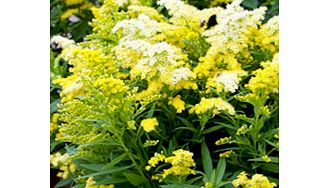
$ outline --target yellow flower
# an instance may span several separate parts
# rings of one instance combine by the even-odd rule
[[[185,104],[183,100],[181,100],[181,96],[179,95],[178,95],[174,98],[170,99],[169,104],[173,106],[174,106],[177,111],[177,113],[181,113],[185,108]]]
[[[237,136],[245,134],[248,130],[248,126],[245,124],[243,125],[237,130],[236,135],[239,135]]]
[[[232,156],[234,153],[235,155],[235,152],[231,150],[227,151],[223,153],[222,152],[219,156],[222,158],[228,158]]]
[[[128,124],[127,129],[136,130],[135,122],[136,123],[135,121],[127,121],[127,126]]]
[[[167,157],[161,154],[156,153],[154,157],[152,157],[149,161],[149,166],[145,167],[147,171],[151,168],[150,166],[155,167],[158,163],[160,161],[171,164],[171,167],[163,170],[163,173],[160,173],[152,176],[152,179],[155,180],[163,181],[168,175],[172,174],[178,176],[186,176],[190,174],[195,174],[195,171],[190,167],[194,167],[196,165],[192,157],[193,157],[193,153],[182,149],[180,149],[173,152],[173,156]]]
[[[96,182],[94,181],[93,177],[89,177],[86,182],[86,184],[85,188],[113,188],[116,187],[112,184],[108,185],[95,185]]]
[[[230,114],[232,115],[235,114],[234,108],[232,105],[220,98],[202,98],[200,102],[201,103],[196,104],[194,107],[189,110],[189,114],[190,113],[196,112],[194,113],[199,114],[205,113],[209,111],[211,111],[213,115],[219,114],[221,110],[222,111],[226,111]]]
[[[83,0],[64,0],[66,5],[70,6],[71,5],[81,4],[85,1]]]
[[[154,130],[155,130],[156,126],[158,126],[158,123],[156,118],[147,118],[149,119],[145,119],[141,121],[141,125],[146,132],[150,132]]]
[[[151,167],[150,165],[149,165],[144,168],[148,171],[150,171]]]
[[[164,161],[166,157],[162,154],[156,153],[155,153],[153,157],[152,156],[148,162],[149,166],[146,167],[146,170],[148,170],[152,167],[154,167],[160,162]]]
[[[272,93],[279,93],[279,68],[278,53],[273,56],[272,61],[262,62],[261,64],[263,68],[258,69],[252,73],[254,75],[245,86],[245,87],[251,91],[252,92],[244,96],[238,97],[238,99],[245,101],[257,100],[260,96],[260,92],[263,92],[263,95],[267,96]],[[262,113],[267,114],[269,115],[269,111],[268,107],[264,107],[261,109]]]
[[[206,182],[204,186],[200,187],[203,188],[213,188],[214,187],[212,183],[210,182]]]
[[[249,183],[249,187],[252,188],[272,188],[276,186],[276,184],[275,183],[271,183],[266,176],[265,176],[261,174],[256,174],[254,175],[253,175]]]
[[[269,157],[267,156],[269,155],[265,155],[261,157],[263,158],[262,159],[266,162],[271,162],[271,158]]]
[[[242,186],[243,187],[247,185],[249,181],[248,176],[247,178],[247,173],[245,172],[241,172],[237,177],[237,179],[233,180],[234,181],[232,183],[234,187]]]
[[[253,175],[251,179],[248,179],[247,174],[248,173],[242,172],[238,175],[237,179],[233,180],[233,182],[232,183],[234,187],[238,187],[240,186],[243,188],[272,188],[276,187],[276,184],[269,181],[267,177],[261,174],[257,174]]]
[[[77,8],[73,8],[75,9],[69,9],[64,12],[61,16],[60,19],[63,20],[71,16],[72,15],[79,13],[79,9]]]
[[[50,156],[50,162],[52,166],[57,167],[61,170],[60,171],[57,175],[59,177],[64,178],[62,179],[67,179],[71,173],[72,173],[76,170],[76,166],[73,164],[72,160],[68,154],[66,152],[63,156],[60,152],[56,152],[58,153],[52,154]]]
[[[143,145],[143,147],[148,147],[158,145],[156,144],[160,141],[158,140],[147,140]]]
[[[50,130],[51,134],[55,129],[56,131],[58,123],[59,115],[58,113],[54,113],[52,116],[50,126]]]
[[[228,143],[232,140],[232,137],[225,137],[223,138],[222,138],[216,141],[215,143],[216,145],[220,145]]]

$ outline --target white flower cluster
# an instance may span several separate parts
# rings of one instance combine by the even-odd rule
[[[57,167],[61,165],[62,164],[67,164],[67,162],[69,159],[69,155],[70,154],[66,153],[63,155],[62,155],[58,152],[56,153],[51,155],[50,158],[51,164],[55,167]]]
[[[71,40],[65,37],[59,36],[61,35],[55,35],[57,36],[53,36],[51,39],[51,43],[55,43],[59,45],[60,47],[64,49],[67,48],[71,48],[75,47],[75,43],[74,40]]]
[[[229,92],[230,92],[234,93],[238,88],[239,81],[238,78],[238,74],[234,72],[224,72],[222,73],[217,75],[216,82],[218,85],[223,84],[224,86],[224,91]]]
[[[218,6],[218,7],[209,8],[205,9],[203,9],[200,11],[198,16],[200,20],[206,21],[210,20],[209,19],[212,15],[216,15],[216,17],[221,14],[224,10],[223,8]]]
[[[188,77],[193,77],[193,73],[192,72],[189,68],[183,67],[181,68],[175,69],[171,74],[170,85],[174,86],[175,85],[180,81],[183,80],[187,80],[190,78]]]
[[[198,23],[198,25],[202,22],[207,22],[212,15],[216,14],[216,15],[223,11],[223,8],[219,7],[211,8],[200,10],[193,6],[184,3],[183,1],[179,0],[159,0],[156,4],[164,6],[169,12],[169,14],[173,17],[170,19],[172,23],[177,24],[181,24],[186,25],[194,22]]]
[[[175,17],[185,17],[189,15],[198,14],[199,10],[195,7],[190,5],[185,4],[183,1],[179,0],[160,0],[156,3],[159,5],[163,5],[162,6],[166,7],[166,8],[169,12],[169,14]]]
[[[121,29],[123,36],[120,40],[121,41],[134,40],[141,38],[149,38],[156,35],[157,33],[161,31],[161,29],[160,25],[157,21],[153,20],[150,19],[148,15],[142,14],[143,15],[139,15],[137,19],[135,19],[123,20],[117,23],[112,30],[112,33],[114,33]]]
[[[275,16],[271,18],[263,27],[268,31],[268,35],[273,35],[277,32],[279,31],[279,16]]]
[[[155,64],[164,63],[169,63],[174,66],[176,66],[178,60],[182,59],[182,57],[181,50],[178,48],[165,42],[161,42],[153,44],[147,42],[143,40],[134,40],[132,41],[127,41],[120,43],[119,47],[124,48],[128,48],[139,52],[143,54],[143,59],[139,60],[142,64],[146,64],[151,67],[155,65]]]
[[[120,7],[124,7],[123,6],[128,4],[128,0],[114,0],[116,4]]]
[[[214,47],[219,50],[223,52],[227,52],[229,50],[234,53],[238,53],[241,49],[247,45],[248,36],[246,36],[251,29],[256,27],[261,24],[261,20],[263,20],[265,15],[266,7],[261,7],[252,11],[245,10],[239,5],[243,0],[236,0],[231,3],[233,4],[228,5],[226,10],[225,10],[220,14],[217,15],[217,22],[218,24],[211,29],[204,32],[203,33],[204,36],[208,37],[206,40]]]
[[[178,82],[183,79],[187,80],[190,75],[191,75],[192,71],[187,68],[179,68],[184,58],[180,48],[178,48],[165,42],[161,42],[152,44],[143,40],[134,40],[132,41],[125,41],[120,43],[117,49],[128,49],[133,50],[141,54],[142,56],[136,63],[133,67],[131,71],[131,75],[141,75],[144,80],[148,74],[154,70],[159,71],[164,82],[174,85]]]

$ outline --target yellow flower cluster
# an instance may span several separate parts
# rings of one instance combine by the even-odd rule
[[[157,21],[162,21],[164,20],[164,16],[160,14],[153,8],[144,6],[136,5],[130,5],[128,8],[128,14],[133,18],[137,18],[139,15],[144,14],[148,16],[150,18]]]
[[[255,70],[252,74],[254,75],[245,86],[247,88],[252,92],[244,96],[238,97],[239,99],[244,100],[249,100],[256,99],[260,97],[260,95],[267,96],[272,93],[278,93],[279,91],[279,69],[278,54],[275,54],[271,63],[269,61],[261,63],[263,69],[259,69]],[[269,110],[264,107],[263,107],[262,111],[266,112]]]
[[[190,113],[202,114],[210,111],[214,115],[218,114],[222,111],[225,111],[232,115],[235,114],[234,108],[232,105],[220,98],[202,98],[200,102],[190,109],[189,112]]]
[[[159,162],[163,162],[166,158],[166,156],[162,154],[156,153],[155,153],[153,157],[152,156],[148,162],[149,165],[144,168],[149,171],[151,168],[151,167],[155,167]]]
[[[232,156],[232,155],[236,153],[232,150],[230,150],[219,154],[219,157],[224,158],[228,158]]]
[[[51,154],[50,157],[50,162],[52,166],[57,167],[61,170],[57,175],[59,177],[64,178],[62,179],[67,179],[71,173],[72,173],[76,170],[76,166],[73,164],[72,160],[66,152],[63,156],[60,152],[56,152],[55,154]]]
[[[270,157],[268,155],[264,155],[263,157],[262,155],[262,159],[266,162],[271,162],[272,161]]]
[[[254,174],[250,180],[247,176],[247,173],[243,172],[242,172],[238,175],[237,179],[233,180],[232,184],[233,184],[234,187],[238,187],[240,186],[243,188],[272,188],[276,187],[276,184],[269,181],[267,177],[261,174]]]
[[[85,188],[114,188],[116,187],[112,184],[108,185],[95,185],[96,182],[94,181],[93,177],[89,177],[86,182],[86,184]]]
[[[103,92],[105,96],[107,96],[119,93],[125,92],[129,89],[128,88],[121,79],[111,78],[112,77],[109,77],[105,78],[101,78],[97,79],[94,83],[94,87],[99,89]]]
[[[143,145],[143,147],[147,147],[154,146],[158,144],[159,140],[147,140]]]
[[[84,2],[86,0],[64,0],[65,4],[70,5],[80,4]]]
[[[145,119],[141,121],[141,125],[146,132],[150,132],[155,130],[156,128],[157,125],[158,127],[158,122],[156,118],[147,118],[149,119]]]
[[[243,125],[237,130],[236,135],[239,135],[237,136],[245,134],[248,130],[248,126],[245,124]]]
[[[213,188],[214,187],[212,183],[210,182],[206,182],[204,186],[200,187],[203,188]]]
[[[253,72],[253,75],[255,75],[249,82],[245,87],[249,89],[254,93],[258,90],[263,89],[265,90],[265,94],[274,93],[278,93],[279,79],[279,64],[277,58],[279,57],[275,56],[272,62],[266,62],[262,63],[263,69],[259,69]]]
[[[171,164],[171,167],[163,170],[163,173],[160,173],[152,176],[152,179],[155,180],[163,181],[168,175],[172,174],[178,176],[186,176],[190,174],[195,174],[195,171],[191,168],[196,166],[194,165],[196,165],[192,157],[193,157],[193,153],[182,149],[180,149],[173,152],[173,156],[165,157],[164,155],[156,153],[155,154],[148,162],[149,166],[146,166],[146,170],[150,170],[152,168],[150,167],[155,167],[159,162],[163,162],[164,161],[166,163]]]
[[[66,100],[70,101],[71,100],[75,97],[79,95],[83,95],[83,91],[80,89],[84,86],[83,85],[80,81],[79,77],[75,75],[72,75],[65,78],[59,78],[53,81],[54,84],[58,84],[62,86],[62,90],[60,94],[61,98],[62,97],[64,98],[62,100],[66,101]]]
[[[57,129],[58,125],[59,114],[58,113],[54,113],[52,116],[50,126],[50,131],[51,133],[55,130]]]
[[[260,29],[254,31],[255,39],[255,43],[265,50],[265,49],[271,52],[272,53],[277,53],[279,49],[279,16],[275,16],[271,18],[266,24],[262,25]]]
[[[181,113],[185,108],[185,103],[182,99],[181,101],[181,97],[182,96],[178,95],[177,96],[171,99],[170,99],[168,104],[169,104],[175,107],[175,108],[177,112],[177,113]]]
[[[222,145],[228,143],[230,143],[232,141],[232,137],[226,137],[222,138],[216,141],[215,144],[218,145]]]
[[[127,124],[127,129],[136,130],[136,125],[135,127],[136,122],[134,121],[128,121]]]

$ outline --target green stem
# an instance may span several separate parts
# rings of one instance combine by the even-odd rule
[[[118,137],[119,140],[121,145],[127,154],[130,159],[133,163],[134,165],[137,169],[140,174],[148,183],[149,185],[149,182],[147,178],[145,176],[142,169],[140,168],[131,154],[129,149],[125,146],[124,142],[123,142],[121,137]]]

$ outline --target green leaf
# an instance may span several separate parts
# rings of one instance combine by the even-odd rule
[[[102,169],[103,170],[109,169],[110,168],[117,164],[121,161],[127,157],[127,153],[125,153],[121,155],[112,160],[111,162],[105,165]]]
[[[51,154],[53,152],[56,147],[64,143],[62,142],[56,141],[52,141],[50,145],[51,149],[50,147]]]
[[[176,145],[176,141],[174,136],[173,139],[170,140],[168,148],[168,155],[171,155],[174,149],[174,145]]]
[[[214,181],[215,183],[216,171],[214,170],[212,170],[211,177],[210,175],[209,181],[213,183]]]
[[[222,125],[224,127],[234,130],[238,129],[234,127],[230,125],[229,125],[219,122],[213,122],[216,124]]]
[[[242,4],[244,6],[248,8],[254,9],[257,8],[258,4],[259,4],[258,0],[244,0]]]
[[[69,178],[65,179],[61,179],[55,186],[55,188],[58,188],[63,187],[71,183],[73,180],[70,176]]]
[[[208,149],[204,139],[203,139],[201,147],[202,161],[203,166],[206,176],[210,177],[213,169],[212,161],[209,150]]]
[[[185,182],[188,184],[192,184],[201,179],[202,177],[203,176],[200,176],[193,178]]]
[[[279,173],[279,168],[278,164],[264,163],[266,164],[262,164],[261,167],[261,168],[270,172],[277,173]]]
[[[263,157],[258,157],[260,158],[248,159],[248,161],[262,162],[266,162],[261,158]],[[277,157],[270,157],[272,163],[279,163],[279,158]]]
[[[201,187],[196,185],[182,184],[172,184],[170,185],[163,185],[162,188],[199,188]]]
[[[108,184],[114,184],[126,182],[128,181],[124,178],[114,177],[105,177],[107,178],[102,178],[102,180],[98,181],[97,180],[95,184],[97,185]]]
[[[153,103],[151,108],[149,112],[147,113],[146,118],[151,118],[153,116],[157,102],[157,101]]]
[[[210,128],[203,131],[202,132],[201,134],[207,134],[218,130],[224,127],[221,125],[217,125],[219,126],[214,126]]]
[[[141,176],[137,174],[133,173],[123,173],[123,174],[126,178],[132,185],[137,186],[141,184],[145,183],[145,179]]]
[[[77,184],[72,187],[73,188],[85,188],[85,184]]]
[[[218,187],[222,187],[222,186],[230,184],[232,182],[222,182],[218,184]]]
[[[224,158],[220,158],[220,160],[218,162],[216,169],[216,175],[217,179],[216,180],[215,185],[217,185],[221,182],[225,172],[226,166],[226,162]]]
[[[58,110],[58,106],[57,106],[61,99],[62,98],[60,98],[56,100],[50,104],[50,109],[51,113],[53,113],[57,111]]]
[[[264,141],[275,148],[278,148],[278,144],[276,144],[273,142],[269,141],[266,139],[264,139]]]
[[[279,180],[276,178],[272,178],[274,177],[267,176],[267,177],[269,181],[274,183],[278,185],[279,184]]]
[[[92,147],[96,145],[101,145],[109,147],[110,146],[120,146],[118,143],[111,140],[105,140],[103,141],[97,141],[90,143],[83,144],[78,147],[81,148]]]
[[[99,172],[94,173],[80,177],[79,179],[81,178],[85,178],[93,176],[93,177],[106,174],[109,174],[122,171],[128,169],[132,167],[133,166],[127,166],[123,167],[115,167]]]
[[[178,119],[181,120],[182,123],[186,126],[192,129],[196,129],[195,128],[192,123],[191,123],[187,120],[181,117],[177,116]]]
[[[189,130],[192,132],[198,132],[198,130],[193,128],[187,127],[179,127],[173,130],[173,132],[174,132],[178,130],[184,129]]]
[[[81,166],[81,167],[95,171],[97,171],[97,172],[102,170],[102,168],[106,165],[104,164],[82,164],[78,165]]]

